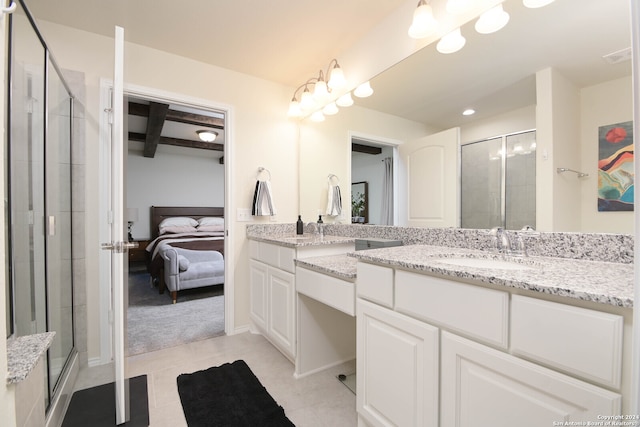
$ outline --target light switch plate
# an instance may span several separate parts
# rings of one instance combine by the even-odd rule
[[[240,222],[248,222],[252,220],[251,209],[247,208],[237,208],[237,221]]]

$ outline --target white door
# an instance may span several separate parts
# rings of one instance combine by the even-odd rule
[[[111,269],[111,286],[113,321],[113,355],[115,374],[115,394],[116,424],[121,425],[129,420],[129,409],[128,382],[126,378],[126,341],[127,267],[127,249],[133,245],[126,241],[126,230],[124,226],[124,165],[123,110],[124,106],[123,95],[124,29],[116,26],[115,33],[115,51],[113,87],[111,105],[111,119],[110,170],[109,212],[110,224],[110,241],[102,244],[103,249],[109,249]]]
[[[432,326],[358,298],[356,315],[357,327],[357,378],[357,414],[373,426],[438,426],[438,350],[438,329]]]
[[[399,146],[400,158],[404,172],[402,179],[406,179],[406,219],[400,223],[407,226],[422,227],[454,227],[458,225],[458,160],[459,128],[452,128],[447,130],[403,144]]]

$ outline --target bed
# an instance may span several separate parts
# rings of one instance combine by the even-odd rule
[[[164,293],[164,289],[169,289],[174,304],[179,290],[224,283],[224,207],[181,207],[151,206],[150,211],[151,242],[145,249],[147,268],[153,284],[157,286],[160,293]],[[187,222],[192,226],[186,226]],[[197,276],[192,273],[198,272]]]

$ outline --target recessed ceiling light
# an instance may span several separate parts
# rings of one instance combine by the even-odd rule
[[[471,109],[468,109],[464,110],[462,114],[465,116],[469,116],[475,114],[475,110]]]

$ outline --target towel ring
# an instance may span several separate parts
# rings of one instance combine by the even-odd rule
[[[7,7],[0,7],[0,9],[3,13],[7,13],[10,14],[14,12],[17,6],[15,2],[16,1],[12,1],[10,5]]]
[[[263,167],[259,167],[258,170],[258,177],[259,179],[259,175],[263,172],[265,172],[268,174],[268,178],[269,182],[271,179],[271,175],[269,170]]]
[[[334,177],[337,182],[339,185],[339,181],[340,182],[338,177],[334,174],[329,174],[328,176],[328,180],[330,184],[331,182],[331,181]]]

